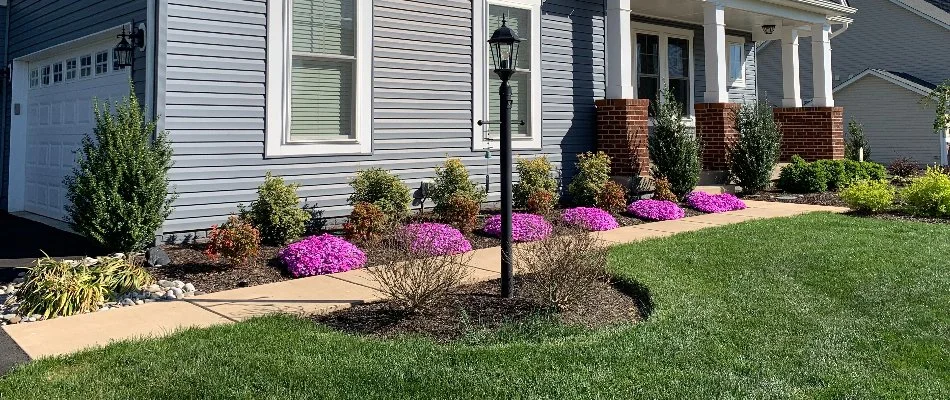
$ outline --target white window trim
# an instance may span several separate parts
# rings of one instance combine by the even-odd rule
[[[748,54],[746,50],[746,42],[745,38],[734,36],[727,36],[726,40],[727,46],[727,76],[729,87],[736,88],[746,88],[746,74]],[[732,68],[731,49],[732,45],[738,45],[742,46],[743,56],[740,69],[742,75],[737,79],[732,80],[729,74]]]
[[[696,76],[695,67],[696,61],[694,53],[695,40],[695,32],[690,30],[637,22],[631,22],[631,38],[633,46],[632,58],[633,76],[633,89],[635,94],[639,93],[638,60],[639,55],[636,49],[637,34],[644,34],[655,35],[659,37],[659,54],[660,87],[666,89],[669,85],[669,74],[668,41],[670,37],[689,40],[689,71],[690,79],[689,102],[687,108],[687,114],[683,119],[693,127],[695,123],[695,108]],[[653,117],[648,124],[653,125]]]
[[[291,99],[290,70],[292,61],[291,0],[273,0],[267,2],[267,31],[266,94],[265,157],[271,157],[342,154],[370,154],[372,150],[372,72],[373,8],[371,0],[357,0],[356,31],[356,63],[355,70],[353,127],[355,138],[351,139],[302,142],[289,142]]]
[[[542,121],[541,28],[541,0],[475,0],[473,8],[473,40],[475,44],[473,52],[473,102],[475,110],[473,121],[473,150],[500,149],[500,140],[486,140],[489,127],[485,125],[478,125],[477,121],[488,119],[490,101],[498,101],[498,88],[488,88],[489,74],[494,73],[485,65],[489,63],[487,41],[491,34],[488,30],[489,4],[530,10],[532,22],[531,41],[521,43],[520,56],[524,56],[527,44],[531,61],[531,77],[529,138],[513,139],[512,149],[529,150],[540,150],[542,146]],[[520,122],[512,120],[513,124]]]

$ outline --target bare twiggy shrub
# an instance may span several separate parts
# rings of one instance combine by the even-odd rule
[[[594,289],[596,283],[606,281],[607,248],[599,243],[596,238],[581,230],[567,235],[558,235],[549,237],[540,241],[522,244],[517,247],[515,258],[518,271],[524,278],[522,290],[526,296],[558,309],[562,309],[583,299],[587,293]]]
[[[431,253],[417,242],[413,244],[400,237],[389,237],[383,243],[384,259],[388,260],[385,264],[367,270],[371,277],[380,284],[380,289],[384,296],[398,308],[409,313],[423,312],[430,306],[455,292],[465,281],[470,274],[467,265],[471,258],[470,253],[431,257]]]

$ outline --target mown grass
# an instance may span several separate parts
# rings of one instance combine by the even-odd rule
[[[290,317],[266,317],[235,325],[183,332],[165,339],[127,342],[66,357],[36,361],[0,379],[0,398],[57,399],[201,398],[274,399],[301,398],[861,398],[949,398],[950,389],[950,226],[874,220],[827,214],[816,214],[794,218],[753,222],[619,247],[612,251],[611,268],[618,280],[647,287],[655,309],[647,322],[592,332],[561,327],[542,321],[444,346],[419,338],[384,340],[355,337],[313,326],[309,321]]]

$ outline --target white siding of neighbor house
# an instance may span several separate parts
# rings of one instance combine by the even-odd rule
[[[837,103],[845,108],[845,123],[853,119],[859,121],[863,126],[871,151],[871,159],[876,162],[887,164],[898,158],[905,157],[912,159],[921,164],[930,164],[940,161],[938,137],[933,131],[934,108],[930,106],[926,107],[918,103],[921,96],[917,93],[875,76],[869,75],[837,92]]]
[[[859,9],[854,16],[854,22],[849,29],[832,40],[832,53],[834,80],[836,86],[869,68],[880,69],[907,73],[935,84],[950,78],[950,31],[888,0],[849,0],[850,5]],[[763,74],[760,83],[760,94],[771,102],[780,102],[782,96],[781,49],[778,42],[773,42],[760,51],[759,60]],[[809,38],[804,38],[800,46],[801,61],[802,97],[807,101],[813,98],[811,43]]]
[[[464,159],[475,179],[482,183],[490,172],[490,191],[497,198],[498,178],[497,154],[491,161],[471,149],[473,122],[471,0],[374,0],[374,43],[373,154],[368,156],[316,156],[266,159],[264,155],[266,1],[262,0],[167,0],[167,33],[165,66],[164,125],[173,141],[175,166],[169,174],[176,191],[181,194],[174,205],[175,209],[164,228],[165,233],[198,231],[222,221],[240,205],[253,200],[267,170],[301,184],[299,195],[331,217],[347,214],[348,182],[360,168],[379,167],[394,171],[413,188],[433,175],[433,169],[449,156]],[[545,0],[542,10],[543,151],[554,163],[572,166],[577,153],[593,149],[595,122],[594,101],[604,95],[604,7],[601,0]],[[422,42],[410,39],[424,35]]]

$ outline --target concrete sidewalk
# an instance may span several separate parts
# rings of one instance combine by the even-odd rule
[[[380,300],[380,295],[373,281],[364,269],[337,274],[300,279],[209,294],[181,301],[149,304],[38,322],[4,326],[3,329],[30,358],[36,358],[67,354],[90,347],[106,345],[113,341],[145,337],[163,336],[185,328],[231,323],[257,316],[275,313],[309,314],[327,312],[356,304]],[[679,220],[645,224],[596,233],[597,237],[609,245],[622,244],[763,218],[785,217],[814,212],[845,212],[844,208],[751,201],[746,201],[749,209],[728,213],[703,215]],[[474,250],[469,264],[472,280],[479,281],[499,278],[500,248]]]

